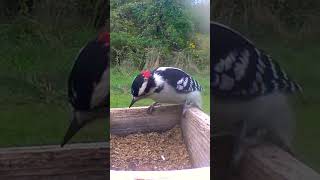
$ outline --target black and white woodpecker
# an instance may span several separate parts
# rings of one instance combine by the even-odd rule
[[[185,72],[180,69],[172,67],[158,67],[152,71],[146,70],[142,71],[134,80],[131,87],[131,93],[133,98],[129,108],[137,101],[145,98],[149,98],[155,101],[148,109],[148,113],[152,113],[154,107],[160,103],[171,104],[180,104],[184,105],[183,114],[185,114],[186,110],[191,107],[196,107],[201,109],[202,103],[201,94],[202,88],[198,82]]]
[[[288,76],[272,58],[263,51],[259,49],[250,41],[238,32],[219,23],[211,22],[211,92],[213,96],[214,133],[219,134],[231,133],[235,138],[235,146],[232,161],[233,166],[237,166],[243,154],[248,147],[264,142],[272,143],[287,151],[292,153],[291,142],[295,125],[293,113],[287,100],[289,94],[297,92],[300,94],[302,91],[301,87]]]
[[[62,147],[85,125],[92,120],[105,117],[106,118],[109,111],[108,107],[109,99],[109,63],[110,41],[109,33],[105,31],[101,31],[95,39],[87,43],[80,51],[76,59],[68,80],[68,93],[69,101],[73,109],[71,122],[62,142],[60,147]]]

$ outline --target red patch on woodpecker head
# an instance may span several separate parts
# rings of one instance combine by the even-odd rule
[[[146,79],[147,79],[151,76],[151,72],[149,70],[145,70],[141,72],[142,76]]]
[[[100,33],[99,34],[97,40],[99,42],[103,43],[107,46],[109,46],[110,42],[110,36],[109,32],[104,31]]]

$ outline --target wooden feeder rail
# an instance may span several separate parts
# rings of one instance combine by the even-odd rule
[[[137,178],[144,179],[175,179],[179,178],[186,179],[190,178],[203,179],[209,179],[210,174],[209,167],[210,161],[210,117],[199,110],[193,108],[188,110],[185,117],[181,117],[181,106],[161,106],[151,115],[146,113],[147,107],[123,108],[119,108],[111,109],[110,132],[116,134],[124,135],[129,133],[157,131],[164,131],[170,129],[179,123],[182,129],[185,142],[187,146],[194,169],[190,169],[167,171],[110,171],[111,178],[115,180],[121,179],[124,180],[128,179],[132,180]],[[62,148],[57,145],[25,147],[0,148],[0,179],[26,180],[41,179],[51,179],[55,180],[74,179],[80,180],[89,179],[91,180],[106,179],[109,173],[108,167],[110,167],[108,159],[110,148],[108,143],[89,143],[69,144]],[[320,180],[320,175],[309,167],[277,147],[269,145],[264,145],[250,149],[241,163],[241,167],[240,176],[232,179],[236,180]],[[219,142],[215,139],[211,139],[213,143],[221,147],[224,141]],[[211,157],[213,164],[215,159],[223,159],[223,157]],[[223,171],[219,166],[211,167]],[[211,174],[211,178],[215,177],[217,174]],[[228,149],[222,151],[228,153]]]

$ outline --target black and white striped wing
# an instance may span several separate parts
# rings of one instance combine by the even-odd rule
[[[156,73],[163,77],[164,80],[170,85],[175,88],[176,91],[180,93],[187,93],[195,91],[201,91],[203,90],[200,84],[189,75],[180,69],[176,68],[168,67],[160,67],[155,70],[154,73]]]
[[[213,93],[218,96],[227,96],[252,97],[267,94],[275,91],[279,91],[287,93],[301,91],[301,87],[296,83],[290,79],[287,75],[273,59],[262,51],[258,49],[247,39],[242,36],[238,33],[220,24],[211,23],[211,36],[213,44],[212,43],[211,58],[212,58],[211,65],[212,76],[211,79],[211,85],[213,88]]]

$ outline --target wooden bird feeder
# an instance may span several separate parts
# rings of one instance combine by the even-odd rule
[[[182,107],[175,105],[170,105],[166,106],[161,106],[155,109],[155,110],[151,115],[147,113],[147,107],[119,108],[111,109],[110,118],[111,116],[110,128],[111,134],[120,135],[124,135],[141,132],[162,132],[171,129],[177,125],[181,128],[184,142],[186,145],[192,165],[191,169],[174,170],[164,171],[127,171],[111,170],[111,179],[119,180],[132,179],[174,179],[178,178],[187,179],[191,177],[199,179],[210,179],[210,117],[200,110],[196,108],[192,108],[187,111],[184,117],[182,117]]]
[[[224,175],[229,173],[225,170],[230,157],[232,142],[228,136],[215,138],[211,137],[214,152],[211,160],[214,166],[211,175],[209,170],[210,158],[210,117],[198,109],[193,108],[188,110],[185,117],[181,117],[181,106],[161,106],[151,115],[146,113],[147,107],[123,108],[117,108],[111,109],[110,132],[114,134],[124,135],[138,132],[165,131],[179,124],[181,128],[184,141],[187,147],[193,168],[180,170],[160,171],[131,171],[113,170],[109,171],[110,164],[108,159],[110,150],[109,144],[104,142],[68,144],[63,149],[58,145],[4,148],[0,148],[0,179],[28,180],[39,179],[51,179],[55,180],[76,179],[104,180],[110,175],[112,180],[157,179],[210,179],[210,177],[217,180],[223,179],[227,179]],[[270,145],[262,145],[251,149],[246,153],[244,158],[241,162],[241,170],[238,176],[227,178],[232,180],[320,180],[320,175],[312,169],[303,163],[277,147]]]

